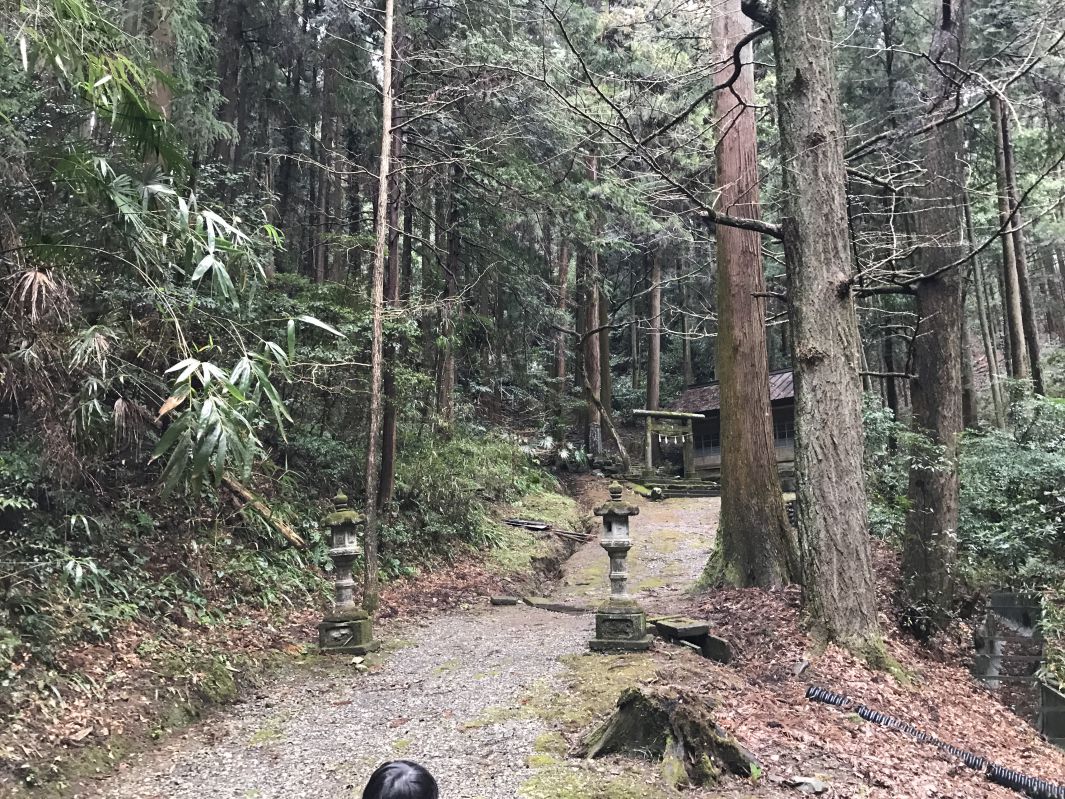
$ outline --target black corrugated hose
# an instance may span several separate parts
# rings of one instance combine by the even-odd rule
[[[970,768],[983,772],[987,779],[995,783],[1023,793],[1034,799],[1065,799],[1065,785],[1056,784],[1020,773],[989,761],[985,758],[956,747],[917,729],[912,725],[858,703],[849,697],[812,685],[806,691],[806,698],[844,708],[852,708],[862,719],[903,732],[921,742],[930,743],[964,762]]]

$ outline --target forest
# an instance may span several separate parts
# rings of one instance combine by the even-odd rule
[[[605,474],[640,483],[671,470],[671,451],[645,436],[639,410],[670,411],[691,386],[718,385],[720,422],[719,457],[720,511],[704,516],[711,550],[696,557],[701,596],[777,596],[797,585],[803,630],[877,670],[902,675],[897,640],[919,648],[955,641],[993,591],[1022,591],[1042,601],[1040,681],[1065,687],[1065,3],[975,0],[467,0],[37,0],[0,6],[0,721],[0,791],[55,781],[73,743],[59,728],[71,705],[113,701],[85,664],[128,654],[174,695],[232,681],[295,618],[317,620],[333,591],[327,516],[340,492],[365,516],[358,596],[383,619],[432,601],[442,578],[537,567],[527,535],[500,522],[504,509],[577,530],[574,481]],[[783,372],[794,380],[794,492],[781,482],[768,381]]]

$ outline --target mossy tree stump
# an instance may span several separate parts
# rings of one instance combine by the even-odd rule
[[[605,722],[586,737],[579,754],[591,758],[614,754],[626,754],[661,760],[663,776],[679,787],[684,784],[701,785],[716,783],[725,772],[748,778],[758,778],[763,771],[754,756],[714,722],[712,702],[692,691],[676,687],[662,688],[628,688],[619,697],[615,711]]]

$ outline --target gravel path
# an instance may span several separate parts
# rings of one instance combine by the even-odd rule
[[[584,652],[594,627],[592,615],[566,615],[518,606],[475,610],[389,628],[383,637],[394,643],[370,673],[360,673],[344,661],[318,665],[271,684],[261,696],[238,707],[232,715],[215,718],[135,761],[119,776],[103,784],[99,799],[326,799],[358,797],[369,774],[381,761],[402,757],[422,762],[435,774],[447,799],[510,799],[531,773],[527,762],[537,738],[550,730],[536,715],[512,712],[527,691],[558,685],[563,669],[560,656]],[[643,506],[632,531],[636,540],[632,585],[651,608],[690,584],[705,563],[718,500],[678,500]],[[557,596],[590,604],[606,592],[606,557],[594,540],[572,558]]]

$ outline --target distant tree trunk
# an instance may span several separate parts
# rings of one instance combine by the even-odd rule
[[[557,417],[561,417],[563,406],[563,398],[566,392],[567,362],[567,334],[560,330],[555,333],[554,354],[554,396],[553,411]],[[561,319],[565,319],[568,312],[569,301],[568,290],[570,251],[568,241],[563,238],[559,244],[559,251],[557,269],[557,306]]]
[[[962,410],[963,425],[965,429],[975,429],[979,427],[979,412],[974,381],[974,372],[968,318],[965,305],[970,292],[963,288],[960,331]]]
[[[1015,248],[1016,239],[1007,231],[1001,236],[1003,268],[1003,301],[1009,351],[1010,376],[1015,379],[1027,379],[1030,375],[1024,333],[1022,303]],[[995,135],[996,173],[1000,225],[1008,225],[1010,218],[1010,206],[1007,167],[1004,147],[1001,102],[996,95],[992,95],[990,102],[991,112]]]
[[[224,8],[223,33],[218,42],[219,61],[218,65],[219,83],[219,92],[222,98],[222,102],[218,112],[220,121],[229,127],[231,133],[215,142],[215,158],[228,164],[231,161],[236,130],[237,111],[239,106],[239,82],[243,33],[243,22],[246,15],[246,9],[243,2],[225,2],[219,0],[218,5]]]
[[[682,341],[682,371],[685,388],[695,384],[690,323],[690,317],[688,312],[689,298],[688,280],[684,280],[681,290],[681,319]]]
[[[882,651],[867,523],[867,506],[863,467],[862,389],[857,370],[859,341],[853,296],[843,146],[844,133],[837,97],[830,7],[821,0],[777,0],[772,15],[759,0],[745,0],[743,9],[772,30],[775,54],[784,204],[783,235],[789,283],[796,390],[796,459],[804,608],[819,635],[872,657]]]
[[[916,284],[916,307],[919,329],[914,344],[915,379],[911,383],[914,428],[943,450],[938,462],[928,464],[928,457],[914,457],[910,468],[906,525],[903,546],[903,576],[909,603],[927,628],[938,631],[947,622],[952,604],[959,507],[958,440],[963,427],[960,337],[962,318],[961,268],[944,268],[963,259],[967,251],[964,212],[965,165],[960,156],[965,152],[963,121],[946,122],[927,136],[923,164],[927,173],[926,183],[913,205],[918,238],[913,261],[920,274],[931,275]],[[940,8],[932,37],[926,91],[937,109],[950,108],[958,84],[965,79],[958,66],[964,59],[969,0],[946,0]]]
[[[768,356],[765,326],[766,304],[760,233],[720,225],[716,227],[718,324],[716,365],[720,388],[722,498],[716,552],[708,567],[714,579],[738,586],[780,586],[794,581],[799,574],[798,553],[784,509],[774,445],[773,418],[768,389]],[[741,53],[745,65],[730,91],[716,92],[715,114],[719,127],[716,155],[716,210],[738,218],[760,218],[755,113],[748,105],[754,102],[753,48],[749,45]],[[727,0],[716,8],[712,38],[717,47],[716,57],[725,76],[733,70],[731,55],[736,44],[752,30],[751,21],[742,14],[740,0]]]
[[[437,410],[444,429],[450,428],[454,420],[454,394],[456,383],[455,342],[456,318],[459,312],[458,279],[461,266],[461,252],[459,190],[461,168],[456,165],[452,169],[451,199],[446,228],[446,258],[443,266],[444,278],[444,293],[441,312],[442,318],[440,332],[442,342],[439,357],[439,370],[437,382]]]
[[[322,165],[318,179],[315,203],[316,234],[312,254],[312,272],[316,283],[321,284],[327,280],[330,251],[329,237],[331,217],[334,210],[330,205],[333,194],[333,184],[339,179],[336,175],[335,152],[335,135],[336,125],[334,79],[336,71],[328,56],[323,66],[321,114],[321,134],[318,160]]]
[[[379,601],[379,516],[377,497],[381,475],[379,456],[383,411],[383,340],[384,286],[389,232],[385,210],[388,202],[393,110],[392,63],[394,15],[394,0],[384,0],[384,21],[382,67],[382,127],[378,175],[378,214],[375,227],[375,245],[371,292],[372,322],[370,402],[365,475],[365,577],[364,606],[371,611],[375,610]]]
[[[397,105],[393,112],[394,122],[391,132],[391,171],[388,178],[387,233],[388,246],[385,291],[385,302],[388,309],[394,312],[399,308],[402,289],[401,276],[401,242],[400,213],[405,201],[404,193],[405,183],[402,168],[402,160],[404,156],[403,121],[402,107]],[[399,343],[393,340],[388,343],[388,362],[383,379],[384,409],[382,437],[381,479],[378,505],[382,509],[391,502],[395,485],[397,434],[396,384],[394,366],[399,356]],[[402,14],[398,14],[396,22],[393,68],[393,94],[397,97],[401,96],[403,82],[402,69],[407,38],[403,35]]]
[[[587,431],[586,444],[590,455],[601,455],[603,450],[602,423],[599,406],[595,400],[601,395],[601,379],[599,333],[593,331],[597,330],[599,317],[598,257],[595,251],[586,252],[587,264],[585,271],[584,306],[581,310],[584,316],[584,344],[583,349],[585,390],[587,410]]]
[[[351,166],[351,173],[348,177],[348,234],[352,240],[344,249],[345,272],[350,277],[362,278],[362,254],[359,239],[362,228],[363,201],[360,176],[357,167],[359,162],[358,141],[354,128],[349,128],[347,135],[347,156]]]
[[[296,215],[294,207],[296,158],[300,149],[299,128],[294,119],[288,119],[286,125],[284,138],[285,150],[280,166],[278,180],[278,212],[280,227],[291,239],[296,226]],[[299,106],[301,93],[302,60],[297,58],[297,63],[289,72],[290,94],[288,101],[293,109]]]
[[[1004,404],[1002,400],[996,350],[989,320],[989,314],[986,304],[986,290],[984,284],[982,261],[979,255],[973,255],[972,262],[974,303],[976,307],[984,355],[987,363],[991,397],[996,425],[1001,428],[1004,424]],[[975,244],[975,239],[969,197],[966,193],[964,209],[966,222],[967,242],[971,249]]]
[[[1061,342],[1065,342],[1065,284],[1056,266],[1056,255],[1051,249],[1043,249],[1042,254],[1042,260],[1045,270],[1045,276],[1047,287],[1047,297],[1046,310],[1048,331]]]
[[[661,252],[659,246],[655,244],[650,254],[651,264],[651,282],[649,300],[649,330],[647,340],[646,395],[646,409],[659,410],[660,378],[661,329],[662,310],[661,306],[662,288]]]
[[[600,329],[598,335],[599,355],[600,386],[599,391],[601,426],[601,439],[605,441],[610,432],[609,426],[612,420],[608,420],[605,414],[611,411],[613,403],[613,386],[611,368],[609,316],[609,301],[601,282],[598,288],[597,317],[597,325]]]
[[[1041,349],[1030,283],[1022,215],[1019,206],[1019,194],[1008,114],[1004,103],[999,102],[1000,126],[1005,169],[1006,186],[1012,218],[1012,235],[1021,310],[1022,329],[1029,358],[1034,393],[1041,395],[1045,394],[1041,360]]]
[[[640,333],[638,319],[638,301],[636,297],[636,269],[629,268],[629,276],[630,306],[630,313],[632,320],[629,327],[630,343],[631,388],[635,391],[639,388],[640,382]]]
[[[584,335],[587,329],[586,297],[587,293],[587,258],[578,246],[575,250],[575,273],[574,322],[577,339],[573,355],[574,386],[580,393],[582,398],[585,398],[585,379],[586,367],[584,349],[585,344]],[[587,446],[589,432],[588,427],[589,422],[587,402],[582,402],[578,407],[577,427],[582,441]]]

